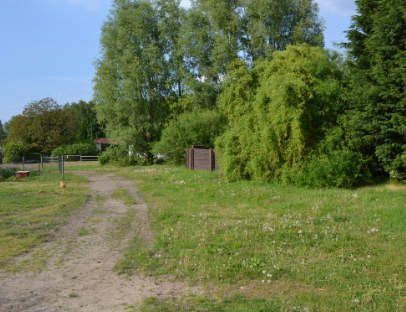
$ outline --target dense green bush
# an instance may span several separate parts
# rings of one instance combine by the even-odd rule
[[[59,146],[52,151],[52,156],[67,155],[85,155],[92,156],[97,155],[99,151],[95,145],[96,144],[90,143],[79,143],[75,144]]]
[[[100,164],[104,165],[110,162],[114,162],[118,161],[122,158],[123,154],[123,151],[119,146],[115,145],[111,145],[99,156],[99,160]]]
[[[280,179],[284,184],[295,184],[304,186],[319,187],[341,187],[350,188],[359,185],[364,179],[363,161],[360,154],[347,149],[345,150],[341,150],[333,151],[327,154],[314,154],[308,157],[308,158],[292,167],[286,168],[282,168]]]
[[[0,168],[0,182],[2,182],[10,178],[11,177],[15,176],[16,171],[17,170],[12,168],[10,169],[4,169]]]
[[[19,142],[9,142],[3,146],[3,160],[5,163],[20,162],[22,161],[22,157],[27,153],[27,149],[25,145],[23,143]]]
[[[337,125],[337,119],[343,109],[341,97],[343,90],[343,73],[340,67],[340,60],[336,55],[322,49],[303,45],[299,46],[289,46],[286,51],[275,52],[272,61],[266,61],[258,64],[251,70],[242,62],[233,65],[225,82],[224,90],[219,98],[218,106],[228,116],[229,128],[217,141],[217,150],[220,155],[220,166],[226,179],[230,181],[246,178],[269,181],[281,179],[281,172],[297,167],[316,149],[328,130]]]
[[[153,150],[155,154],[159,153],[165,155],[165,158],[178,164],[183,163],[185,159],[185,153],[188,148],[195,144],[198,145],[203,145],[209,148],[213,148],[215,140],[225,129],[226,120],[224,116],[217,111],[201,110],[194,110],[194,111],[181,114],[175,119],[170,121],[166,128],[164,130],[160,141],[154,146]]]

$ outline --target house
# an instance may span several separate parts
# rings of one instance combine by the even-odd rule
[[[103,151],[110,145],[114,144],[110,139],[106,138],[98,138],[94,140],[94,142],[99,151]]]

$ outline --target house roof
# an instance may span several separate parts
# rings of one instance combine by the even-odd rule
[[[110,145],[114,143],[109,139],[107,138],[98,138],[94,140],[94,143],[97,144],[108,144]]]

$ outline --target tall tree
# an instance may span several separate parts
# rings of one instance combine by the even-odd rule
[[[77,125],[73,114],[70,108],[64,108],[57,104],[56,101],[50,98],[45,98],[38,101],[32,102],[25,107],[22,114],[15,116],[9,121],[8,126],[9,133],[8,137],[9,141],[24,143],[29,151],[33,152],[50,153],[56,147],[60,145],[72,143],[76,135]]]
[[[301,43],[305,42],[314,45],[322,45],[322,27],[317,15],[317,5],[311,0],[284,0],[254,0],[255,4],[247,0],[193,0],[190,10],[180,8],[180,0],[115,0],[111,13],[103,27],[101,40],[102,55],[98,62],[94,89],[98,118],[106,123],[108,133],[119,141],[133,145],[138,152],[150,154],[151,143],[158,140],[169,111],[174,115],[196,108],[214,108],[221,88],[221,83],[227,73],[227,67],[235,59],[242,58],[249,61],[249,66],[262,57],[270,57],[272,51],[285,48],[287,44]],[[249,24],[253,18],[256,24]]]
[[[182,39],[182,28],[185,22],[186,16],[185,9],[181,8],[180,4],[181,0],[158,0],[157,3],[158,25],[161,40],[164,44],[164,49],[163,54],[167,55],[169,76],[168,82],[176,93],[177,98],[183,95],[185,86],[184,85],[187,72],[187,68],[184,61],[184,49]]]
[[[151,144],[158,140],[168,112],[168,98],[173,90],[167,84],[169,76],[168,63],[165,53],[165,44],[161,39],[158,22],[157,11],[149,1],[116,0],[110,15],[102,30],[101,44],[102,48],[102,55],[97,64],[94,93],[99,120],[105,123],[108,134],[122,143],[134,145],[135,150],[140,153],[144,153],[151,158]]]
[[[246,11],[244,20],[246,31],[242,41],[244,42],[247,56],[249,61],[254,61],[258,59],[270,58],[274,50],[285,50],[287,45],[292,45],[306,43],[312,46],[323,46],[323,25],[318,15],[318,5],[312,0],[245,0]]]
[[[213,55],[213,50],[215,46],[215,41],[208,16],[202,12],[195,3],[187,12],[187,16],[185,24],[183,28],[183,44],[185,52],[185,62],[188,72],[186,82],[186,87],[189,98],[186,99],[185,107],[192,109],[198,107],[212,108],[215,104],[218,91],[219,81],[219,76],[214,64]]]
[[[347,45],[349,49],[352,94],[350,100],[352,107],[347,124],[353,148],[360,151],[369,158],[371,168],[378,172],[382,170],[394,177],[401,179],[406,178],[406,74],[405,70],[406,66],[406,7],[403,0],[384,1],[376,0],[357,0],[358,13],[353,19],[353,23],[348,33],[349,41]]]
[[[191,76],[195,78],[189,81],[192,90],[203,98],[215,100],[218,94],[222,80],[227,73],[227,67],[234,60],[238,58],[245,60],[252,66],[255,61],[262,59],[271,59],[273,50],[285,50],[287,45],[306,43],[312,46],[323,46],[323,26],[318,14],[318,5],[312,0],[198,0],[194,0],[188,14],[188,20],[184,28],[185,36],[186,54]]]
[[[91,141],[96,138],[105,136],[104,131],[104,127],[98,122],[96,114],[95,103],[92,101],[88,102],[81,100],[79,102],[75,103],[68,104],[66,107],[67,109],[71,108],[75,119],[78,124],[77,134],[76,137],[76,141],[81,142]]]
[[[1,119],[0,122],[0,144],[4,138],[5,139],[7,135],[5,131],[5,127],[3,125]]]

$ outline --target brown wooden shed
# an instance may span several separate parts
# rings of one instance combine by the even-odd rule
[[[188,169],[195,170],[206,170],[213,171],[218,169],[218,166],[216,165],[215,152],[211,149],[207,149],[206,147],[198,145],[194,145],[191,149],[187,150],[186,157],[186,165]]]

